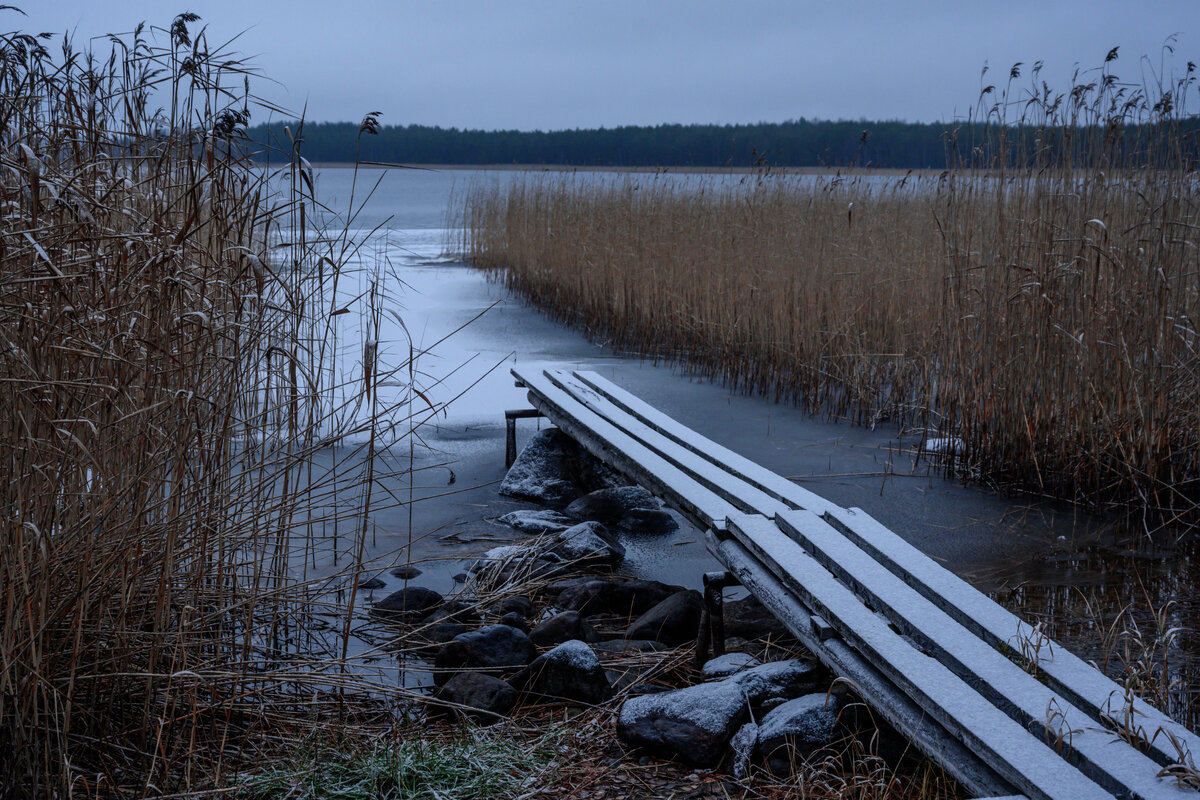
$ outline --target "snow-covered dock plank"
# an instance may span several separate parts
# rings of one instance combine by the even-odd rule
[[[805,605],[829,621],[858,652],[877,666],[890,680],[1020,791],[1032,798],[1106,798],[1112,795],[1058,755],[1050,746],[1007,715],[938,660],[922,652],[890,627],[886,620],[869,609],[849,588],[782,532],[773,521],[759,515],[740,515],[730,518],[728,530],[748,550],[756,555]]]
[[[1020,651],[1020,643],[1034,635],[1031,626],[922,553],[861,509],[841,509],[835,507],[826,511],[826,519],[873,559],[887,568],[973,633],[996,648]],[[1095,719],[1107,716],[1122,726],[1128,719],[1133,727],[1143,729],[1149,742],[1149,754],[1161,765],[1177,762],[1181,756],[1171,742],[1172,738],[1186,748],[1193,758],[1200,757],[1200,737],[1140,698],[1130,698],[1123,688],[1094,667],[1058,644],[1040,648],[1036,655],[1036,668],[1050,687]]]
[[[1196,793],[1158,775],[1161,765],[1130,746],[1112,747],[1116,732],[1105,728],[983,640],[852,543],[821,518],[807,511],[790,511],[776,516],[778,528],[853,592],[938,660],[1028,730],[1036,731],[1047,741],[1058,742],[1063,755],[1111,793],[1139,798],[1194,800]]]
[[[555,385],[543,374],[519,374],[514,369],[513,374],[529,388],[529,401],[561,429],[576,440],[595,456],[637,481],[696,522],[701,529],[714,528],[723,529],[728,515],[739,512],[737,508],[686,474],[673,463],[638,442]]]
[[[1011,794],[1013,787],[902,692],[874,666],[846,643],[838,638],[823,637],[813,629],[811,612],[765,567],[743,545],[731,538],[721,539],[712,530],[706,536],[709,551],[778,618],[835,674],[852,682],[857,692],[871,708],[969,791],[980,797]]]

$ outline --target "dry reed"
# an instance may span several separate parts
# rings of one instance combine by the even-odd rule
[[[372,383],[391,376],[367,346],[352,376],[330,363],[338,281],[358,245],[347,235],[313,235],[320,209],[296,138],[282,155],[288,190],[273,192],[275,177],[251,166],[238,139],[253,107],[248,67],[221,46],[211,48],[194,15],[183,14],[167,29],[143,29],[111,39],[112,55],[101,57],[19,32],[0,36],[0,443],[3,548],[0,562],[0,796],[141,795],[207,785],[274,720],[348,719],[373,686],[350,668],[347,647],[357,597],[330,596],[329,585],[355,586],[373,500],[375,447],[402,436],[392,426],[404,416],[372,399]],[[331,557],[350,565],[324,582],[307,581],[307,565]],[[363,329],[370,337],[386,289],[374,274]],[[352,434],[366,443],[345,457],[317,457]]]
[[[1182,78],[1138,86],[1120,82],[1111,71],[1115,49],[1104,66],[1059,95],[1038,82],[1038,64],[1028,91],[1017,90],[1022,65],[1015,65],[1004,91],[985,86],[976,120],[947,135],[953,166],[940,175],[883,178],[857,172],[818,178],[763,173],[691,184],[672,176],[637,176],[608,184],[591,176],[519,181],[506,188],[476,186],[464,202],[465,250],[474,265],[488,269],[553,314],[634,351],[688,361],[737,387],[869,425],[884,420],[963,440],[957,466],[999,484],[1082,502],[1134,505],[1169,521],[1200,524],[1200,201],[1196,192],[1197,120],[1185,106],[1196,85],[1192,63]]]

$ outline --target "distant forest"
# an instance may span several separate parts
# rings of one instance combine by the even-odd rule
[[[360,134],[360,124],[352,123],[281,122],[252,126],[247,130],[248,144],[258,161],[284,161],[295,132],[302,130],[301,154],[311,162],[350,163],[359,160],[408,164],[481,165],[558,165],[588,167],[863,167],[907,169],[944,168],[949,165],[990,163],[996,144],[996,131],[977,124],[846,121],[799,121],[742,125],[661,125],[551,131],[488,131],[422,126],[378,126],[375,132]],[[1153,163],[1172,150],[1195,170],[1200,122],[1194,116],[1167,126],[1133,125],[1107,130],[1058,127],[1048,137],[1030,128],[1008,128],[1007,158],[1012,163],[1030,163],[1038,146],[1042,163],[1094,147],[1102,138],[1119,163]]]
[[[943,167],[946,162],[945,125],[896,122],[799,121],[745,125],[688,125],[672,124],[542,132],[466,130],[415,125],[379,127],[377,134],[361,136],[360,160],[396,163],[464,165],[531,164],[606,167],[612,166],[741,167],[760,165],[783,166],[865,166],[907,168]],[[311,162],[354,162],[360,127],[355,123],[304,123],[301,153]],[[280,160],[290,141],[285,125],[295,134],[299,125],[292,121],[251,126],[247,132],[258,153],[256,160]]]

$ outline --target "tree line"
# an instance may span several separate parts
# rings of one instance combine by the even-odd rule
[[[803,119],[784,122],[732,125],[672,124],[549,131],[488,131],[418,125],[379,126],[371,116],[361,124],[346,122],[275,122],[248,127],[244,144],[258,162],[282,161],[297,141],[301,152],[310,162],[351,163],[357,160],[393,163],[464,165],[558,165],[588,167],[860,167],[918,169],[964,165],[995,166],[998,151],[1005,162],[1030,164],[1071,159],[1075,151],[1096,146],[1100,138],[1082,129],[1059,127],[1048,137],[1045,130],[1019,126],[999,130],[981,123],[912,123],[896,121],[814,121]],[[1122,126],[1116,139],[1104,134],[1116,162],[1125,164],[1132,148],[1140,150],[1159,135],[1151,125]],[[1187,161],[1195,162],[1197,123],[1193,116],[1163,135],[1176,146],[1184,143]]]

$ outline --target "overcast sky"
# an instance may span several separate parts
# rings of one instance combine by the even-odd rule
[[[315,120],[358,120],[368,111],[381,110],[383,124],[425,124],[474,128],[554,129],[671,122],[726,123],[812,119],[887,119],[946,122],[963,116],[976,101],[984,62],[992,66],[987,82],[1003,80],[1013,62],[1045,60],[1044,80],[1065,86],[1074,65],[1097,67],[1111,47],[1121,46],[1115,73],[1125,80],[1147,81],[1160,62],[1164,39],[1178,33],[1175,66],[1181,72],[1189,59],[1200,63],[1200,0],[958,1],[875,2],[755,0],[717,2],[670,0],[563,0],[559,2],[415,0],[5,0],[23,6],[29,17],[3,12],[7,30],[74,31],[79,42],[104,33],[130,30],[140,20],[166,28],[176,13],[186,10],[200,14],[214,45],[241,34],[233,46],[279,85],[258,81],[258,92]]]

